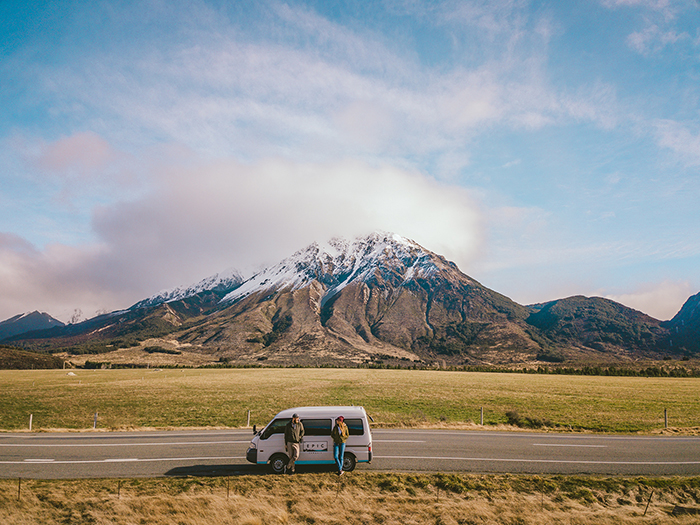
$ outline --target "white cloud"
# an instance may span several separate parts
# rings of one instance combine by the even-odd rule
[[[16,220],[9,229],[17,235],[2,244],[0,316],[14,315],[22,302],[60,307],[62,301],[89,314],[98,309],[123,307],[159,289],[190,282],[233,265],[244,271],[276,261],[311,241],[381,229],[401,233],[450,258],[471,273],[477,262],[484,270],[521,272],[540,266],[543,275],[556,265],[566,271],[582,259],[603,262],[649,256],[650,247],[614,242],[611,235],[570,239],[576,229],[549,211],[570,203],[554,201],[543,183],[541,196],[512,193],[540,182],[526,154],[517,149],[521,138],[541,140],[543,127],[570,139],[572,152],[581,146],[573,141],[634,123],[655,134],[658,145],[681,155],[691,167],[700,164],[700,138],[687,125],[667,120],[636,119],[623,104],[633,96],[611,76],[572,85],[555,75],[566,56],[549,56],[551,36],[562,29],[548,17],[555,11],[518,0],[422,3],[394,0],[394,8],[444,36],[449,57],[437,65],[426,65],[404,27],[397,30],[398,39],[356,25],[345,27],[301,6],[269,2],[253,18],[254,27],[220,15],[203,3],[153,4],[144,16],[152,22],[139,25],[143,3],[117,9],[119,27],[145,27],[166,18],[164,35],[131,41],[132,34],[108,26],[120,38],[118,46],[106,42],[74,56],[64,48],[62,61],[15,59],[0,68],[26,96],[27,106],[16,111],[20,116],[46,111],[45,140],[27,139],[28,172],[16,171],[23,179],[22,191],[38,202],[28,179],[41,194],[65,192],[81,217],[93,215],[93,232],[80,242],[57,242],[68,220],[61,215],[51,243],[41,249],[20,242]],[[666,1],[611,0],[603,3],[610,8],[637,7],[643,23],[627,42],[641,52],[651,52],[684,36],[672,25],[675,6]],[[489,163],[505,167],[518,163],[517,176],[529,177],[533,184],[503,179],[505,200],[517,204],[483,211],[468,190],[445,181],[487,180]],[[566,165],[560,184],[574,187],[587,166]],[[583,145],[591,151],[615,138],[606,132]],[[571,280],[573,272],[561,278],[573,291],[596,287]],[[611,201],[602,212],[621,219],[626,214]],[[16,201],[20,192],[7,196],[2,188],[0,202]],[[21,220],[34,223],[39,203]],[[556,155],[553,145],[551,170],[558,170]],[[126,192],[122,187],[125,179],[137,182]],[[59,188],[38,188],[43,180]],[[47,276],[31,282],[30,272]],[[53,208],[42,218],[60,216]],[[619,156],[636,156],[631,147]],[[658,246],[656,258],[669,246]]]
[[[578,88],[575,93],[562,96],[561,103],[567,115],[581,122],[593,122],[601,128],[610,131],[624,121],[624,117],[621,113],[616,90],[613,85],[604,83],[598,81]]]
[[[101,246],[73,247],[58,244],[50,245],[40,250],[16,236],[0,233],[0,288],[2,292],[0,299],[0,321],[16,314],[35,310],[44,311],[67,322],[74,310],[80,308],[87,312],[95,312],[104,308],[113,309],[124,304],[134,290],[122,285],[130,283],[119,282],[119,274],[105,273],[104,254]]]
[[[686,32],[676,30],[674,26],[682,17],[685,11],[694,14],[697,10],[697,3],[691,0],[602,0],[602,5],[610,9],[623,8],[636,8],[641,17],[640,22],[642,28],[629,34],[627,38],[627,44],[633,50],[646,56],[659,52],[669,45],[673,45],[682,40],[691,40],[690,35]]]
[[[656,137],[659,145],[675,152],[689,165],[694,166],[700,165],[700,134],[695,134],[683,124],[672,120],[660,120],[655,123]]]
[[[153,174],[152,191],[144,198],[102,206],[94,212],[94,227],[98,243],[81,246],[51,245],[40,251],[15,236],[5,236],[0,244],[0,319],[28,310],[42,309],[66,321],[76,307],[89,315],[99,310],[121,309],[159,290],[190,283],[233,266],[249,274],[263,265],[275,263],[311,242],[338,236],[352,237],[376,230],[395,231],[466,266],[476,253],[481,243],[480,213],[469,192],[418,173],[385,166],[375,167],[356,161],[316,164],[301,164],[283,160],[268,160],[250,165],[228,160],[211,163],[191,163],[187,166],[160,165]]]
[[[605,297],[645,313],[660,320],[669,320],[677,313],[688,298],[697,292],[688,281],[665,281],[658,283],[649,283],[640,285],[633,291],[622,294],[609,294]]]
[[[596,86],[576,92],[560,92],[551,85],[546,72],[547,47],[541,36],[541,24],[521,16],[525,2],[504,1],[495,3],[477,2],[468,9],[450,1],[440,8],[445,24],[463,20],[507,35],[510,44],[499,39],[494,51],[468,52],[468,59],[459,59],[447,68],[426,68],[417,57],[380,34],[345,28],[303,8],[278,5],[269,21],[269,39],[262,36],[251,42],[223,25],[199,28],[176,42],[144,42],[140,46],[107,55],[96,52],[67,66],[52,66],[37,76],[45,82],[40,88],[55,97],[64,117],[82,119],[87,115],[100,115],[89,123],[99,134],[127,149],[164,141],[178,143],[215,157],[235,156],[248,162],[275,155],[322,162],[332,158],[345,157],[418,159],[432,154],[469,158],[475,137],[494,125],[514,129],[537,129],[572,118],[609,127],[616,102],[609,89]]]
[[[647,9],[664,13],[671,17],[675,11],[674,1],[670,0],[601,0],[602,5],[609,8],[628,7],[637,7]],[[676,5],[679,2],[675,2]]]
[[[7,170],[5,177],[13,176],[29,185],[33,185],[33,195],[17,195],[18,200],[37,200],[40,195],[53,193],[49,200],[64,207],[73,207],[78,200],[87,196],[88,200],[96,198],[102,201],[113,199],[115,195],[124,195],[137,190],[143,182],[139,179],[137,166],[139,162],[132,156],[120,151],[101,136],[93,132],[77,132],[69,135],[63,135],[52,141],[47,141],[40,137],[32,137],[16,134],[0,141],[0,153],[3,157]]]
[[[38,160],[39,167],[50,172],[58,172],[75,171],[80,176],[84,177],[93,172],[101,169],[114,160],[115,155],[109,143],[94,133],[88,132],[75,134],[69,137],[64,137],[44,147]]]
[[[521,31],[527,17],[523,12],[529,3],[525,0],[478,0],[470,2],[457,1],[442,2],[432,11],[432,15],[438,15],[438,22],[458,25],[468,25],[485,31],[493,36],[507,34],[511,37],[515,36]]]
[[[680,40],[690,38],[687,33],[678,33],[672,30],[666,31],[661,30],[657,25],[653,24],[640,31],[631,33],[627,38],[628,45],[634,50],[641,54],[645,55],[659,51],[670,44],[674,44]]]

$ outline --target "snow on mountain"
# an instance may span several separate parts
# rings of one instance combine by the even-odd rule
[[[297,289],[305,286],[315,279],[327,287],[324,301],[336,294],[351,282],[358,280],[368,281],[378,270],[385,275],[403,272],[402,279],[406,281],[420,277],[428,277],[441,269],[436,264],[437,257],[413,241],[393,233],[378,232],[351,241],[337,237],[325,243],[314,243],[280,262],[261,271],[244,281],[239,272],[233,269],[213,275],[195,284],[162,291],[133,305],[130,310],[147,307],[184,299],[205,291],[229,292],[220,302],[232,302],[257,292],[266,290]]]
[[[232,302],[259,291],[288,289],[292,290],[304,287],[314,280],[321,282],[327,289],[324,301],[336,294],[351,282],[369,280],[378,271],[385,274],[403,271],[403,280],[407,281],[419,277],[427,277],[440,270],[434,261],[436,256],[413,241],[396,234],[379,232],[353,241],[337,238],[322,244],[314,243],[274,266],[269,267],[253,276],[223,298],[221,302]]]
[[[225,271],[215,274],[189,286],[184,286],[162,291],[133,305],[130,309],[135,309],[154,306],[165,303],[184,299],[206,291],[214,291],[227,292],[237,287],[243,282],[243,278],[237,270],[231,268]]]

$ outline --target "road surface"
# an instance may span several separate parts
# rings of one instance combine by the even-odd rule
[[[700,475],[700,437],[583,435],[578,434],[437,430],[402,430],[374,429],[373,434],[373,463],[357,465],[358,470],[391,471],[520,473],[541,474],[662,475]],[[0,433],[0,477],[44,479],[106,477],[120,478],[166,476],[218,476],[265,473],[267,469],[247,463],[244,456],[253,432],[244,430],[48,433]],[[306,467],[318,472],[326,467]]]

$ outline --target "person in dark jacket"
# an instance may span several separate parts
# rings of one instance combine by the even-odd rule
[[[346,442],[349,436],[349,431],[347,426],[344,422],[344,416],[339,416],[336,420],[333,428],[331,432],[331,436],[334,442],[334,458],[338,468],[338,476],[343,475],[343,465]]]
[[[300,451],[300,444],[304,436],[304,427],[297,413],[294,413],[291,420],[285,427],[285,441],[286,449],[289,460],[287,465],[285,471],[291,473],[295,473],[295,461],[298,459]]]

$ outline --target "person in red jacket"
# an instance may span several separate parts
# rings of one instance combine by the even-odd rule
[[[339,476],[343,474],[343,465],[346,442],[349,436],[349,431],[347,426],[344,422],[344,416],[340,416],[335,420],[335,424],[331,432],[331,436],[334,442],[334,458],[338,468],[338,474]]]

